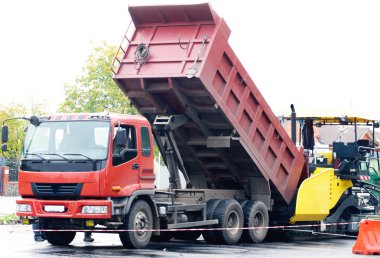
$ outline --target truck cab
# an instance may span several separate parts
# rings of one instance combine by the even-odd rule
[[[146,119],[140,116],[108,114],[74,114],[66,115],[62,114],[38,118],[38,121],[29,125],[22,153],[19,175],[19,190],[22,200],[17,201],[17,215],[30,218],[39,218],[46,228],[72,228],[84,229],[83,225],[103,224],[114,221],[119,221],[128,200],[137,190],[154,189],[153,152],[153,142],[150,125]],[[67,223],[67,219],[74,219],[74,225]]]
[[[51,116],[41,119],[38,125],[31,124],[28,129],[22,155],[20,167],[20,195],[45,199],[61,197],[65,199],[92,198],[119,197],[132,195],[133,191],[146,188],[152,189],[154,184],[152,142],[149,123],[141,117],[136,116],[94,115],[96,114],[82,115],[73,114],[69,116]],[[125,133],[122,138],[125,142],[116,142],[119,131]],[[63,175],[57,178],[57,173]]]

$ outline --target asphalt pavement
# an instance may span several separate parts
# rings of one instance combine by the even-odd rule
[[[205,242],[202,237],[195,241],[152,242],[144,249],[133,250],[124,248],[121,243],[117,234],[105,234],[97,233],[93,234],[95,241],[91,243],[83,242],[83,233],[78,233],[73,242],[68,246],[52,246],[47,241],[41,242],[34,242],[32,228],[26,225],[0,225],[0,257],[24,258],[29,257],[47,258],[56,257],[89,257],[93,258],[98,257],[152,257],[156,258],[177,257],[215,258],[228,257],[241,257],[296,258],[301,257],[314,258],[327,258],[331,257],[338,258],[360,257],[361,256],[352,254],[352,247],[355,243],[355,239],[346,239],[342,238],[308,241],[287,242],[277,241],[268,241],[258,244],[212,245]]]
[[[356,239],[350,238],[342,238],[308,241],[276,242],[266,241],[260,244],[240,244],[228,246],[224,245],[213,245],[207,244],[201,236],[197,241],[187,242],[182,241],[160,242],[152,242],[146,249],[136,250],[129,250],[124,248],[121,244],[117,234],[93,234],[96,242],[90,243],[83,242],[83,233],[79,233],[70,246],[64,247],[52,246],[47,241],[41,242],[34,242],[33,237],[32,227],[28,225],[0,225],[0,257],[45,257],[47,258],[60,256],[67,257],[119,257],[123,256],[136,257],[206,257],[279,257],[286,258],[305,257],[309,258],[316,257],[320,258],[325,257],[359,257],[361,256],[352,254],[352,248],[355,243]],[[7,214],[14,214],[16,207],[16,200],[21,197],[10,197],[0,196],[0,216]]]

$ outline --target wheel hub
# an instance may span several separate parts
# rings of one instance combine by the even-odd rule
[[[138,212],[136,215],[134,222],[135,228],[137,235],[138,235],[142,237],[148,232],[145,230],[149,228],[149,221],[145,213],[143,212]]]
[[[236,212],[232,211],[228,217],[227,224],[226,223],[229,232],[232,234],[236,234],[239,229],[239,218]]]
[[[262,213],[260,212],[256,213],[256,214],[253,219],[253,227],[263,227],[264,225],[264,217]],[[255,231],[261,231],[262,229],[263,228],[259,228],[255,229]]]

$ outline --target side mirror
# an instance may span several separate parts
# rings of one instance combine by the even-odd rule
[[[118,148],[124,148],[128,147],[126,145],[127,137],[127,133],[125,128],[119,128],[116,132],[116,134],[115,143]]]
[[[5,143],[1,145],[3,146],[1,148],[2,152],[7,152],[8,151],[7,146],[7,144]]]
[[[2,128],[2,142],[4,143],[8,142],[8,127],[7,125],[3,125]]]

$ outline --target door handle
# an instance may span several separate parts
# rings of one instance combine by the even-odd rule
[[[132,163],[132,169],[137,170],[139,168],[139,164],[138,163],[134,163],[133,165]]]

